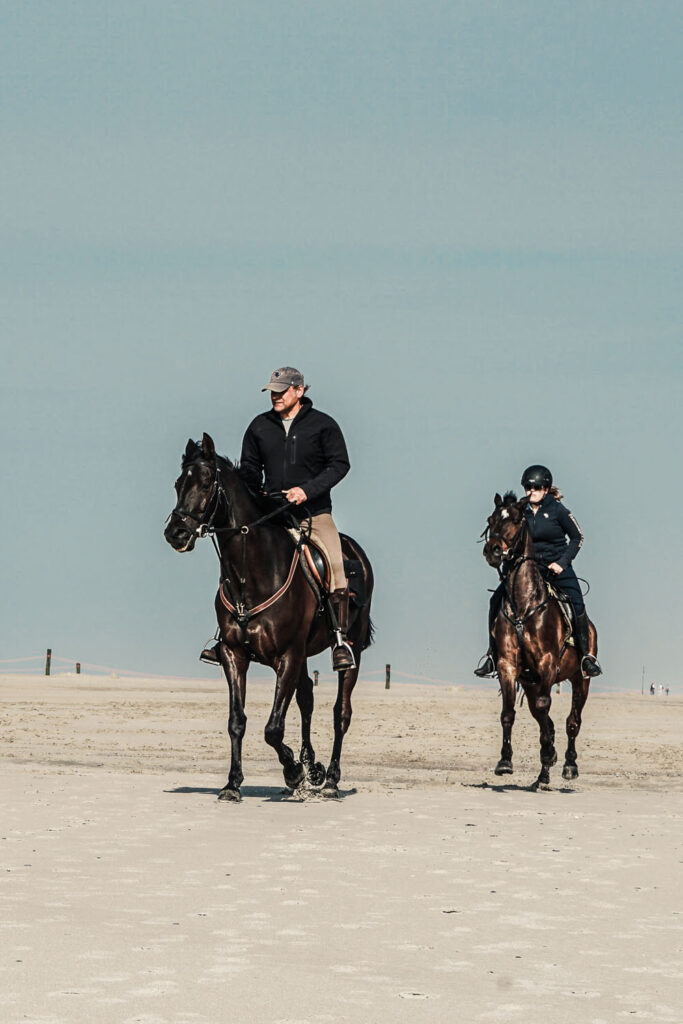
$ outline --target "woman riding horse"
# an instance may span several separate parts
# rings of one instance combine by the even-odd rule
[[[534,465],[526,469],[521,480],[527,499],[525,518],[533,542],[535,557],[544,573],[570,599],[574,614],[574,639],[583,674],[592,677],[600,675],[602,670],[595,656],[590,652],[589,625],[579,581],[571,565],[583,543],[583,534],[574,516],[561,502],[562,495],[553,484],[552,474],[546,466]],[[504,596],[504,583],[502,582],[491,597],[489,612],[489,650],[473,673],[481,679],[496,675],[497,652],[492,633]]]

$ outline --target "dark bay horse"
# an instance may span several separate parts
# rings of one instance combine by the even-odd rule
[[[562,680],[569,679],[572,686],[572,705],[566,724],[568,743],[562,777],[570,781],[578,776],[575,742],[581,727],[581,715],[588,695],[590,679],[582,674],[579,658],[573,646],[568,643],[570,631],[557,600],[551,597],[546,581],[534,556],[533,544],[524,513],[527,501],[509,493],[503,498],[496,493],[494,511],[488,519],[485,531],[484,556],[489,564],[498,570],[504,587],[504,599],[492,630],[498,652],[497,665],[503,704],[501,718],[503,737],[501,756],[495,770],[497,775],[511,774],[513,770],[511,736],[515,715],[516,682],[522,685],[532,715],[539,724],[541,771],[535,785],[549,785],[550,769],[557,761],[554,725],[550,717],[551,687]],[[594,624],[589,623],[590,652],[597,655],[597,634]]]
[[[215,602],[219,633],[218,655],[228,684],[230,705],[228,727],[232,752],[228,781],[219,794],[219,799],[239,800],[242,781],[242,741],[246,726],[245,702],[247,670],[252,659],[276,670],[274,701],[265,730],[265,741],[276,750],[288,788],[297,789],[306,778],[326,796],[338,796],[342,744],[352,716],[351,695],[358,676],[361,653],[373,641],[370,608],[374,577],[367,556],[356,542],[341,534],[344,557],[361,563],[365,586],[365,601],[362,607],[351,606],[348,636],[357,666],[338,673],[338,689],[334,712],[334,743],[328,770],[316,762],[311,740],[311,721],[313,709],[313,684],[307,669],[307,658],[323,651],[331,644],[326,618],[303,570],[298,549],[282,523],[282,506],[249,490],[234,463],[216,454],[213,439],[205,433],[201,444],[188,441],[176,485],[177,501],[165,531],[165,538],[177,552],[192,551],[197,538],[213,534],[221,565],[221,581]],[[301,713],[302,745],[298,761],[284,741],[285,719],[294,692]]]

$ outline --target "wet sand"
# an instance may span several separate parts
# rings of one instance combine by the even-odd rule
[[[7,1024],[134,1024],[336,1024],[340,1022],[491,1022],[609,1024],[623,1020],[678,1024],[683,1020],[681,774],[682,698],[599,693],[590,695],[578,744],[580,778],[570,785],[560,778],[568,694],[553,699],[560,757],[549,792],[529,789],[539,770],[537,729],[524,706],[514,729],[515,775],[501,780],[492,774],[500,749],[499,699],[492,681],[473,688],[359,682],[344,752],[341,800],[299,799],[286,795],[277,758],[262,740],[273,684],[254,679],[248,693],[242,804],[224,804],[214,798],[227,777],[226,694],[221,681],[1,676],[2,714],[0,1019]],[[326,762],[331,744],[332,683],[316,689],[315,741],[318,757]],[[297,746],[298,712],[291,707],[286,739]]]

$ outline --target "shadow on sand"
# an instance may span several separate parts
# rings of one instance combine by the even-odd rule
[[[327,802],[330,798],[322,796],[320,791],[312,788],[304,789],[296,792],[287,788],[267,786],[243,786],[240,791],[242,799],[258,798],[271,802],[282,803],[291,802],[299,803],[308,800],[319,800]],[[221,787],[182,786],[162,791],[168,794],[193,795],[211,795],[217,798]],[[339,790],[337,797],[331,799],[341,799],[358,793],[354,787],[348,790]]]
[[[480,783],[462,783],[464,788],[470,788],[482,790],[489,790],[496,793],[517,792],[540,792],[550,791],[563,794],[576,794],[576,789],[565,786],[556,787],[552,786],[540,786],[535,782],[528,785],[523,785],[515,783],[501,783],[493,784],[485,781]]]

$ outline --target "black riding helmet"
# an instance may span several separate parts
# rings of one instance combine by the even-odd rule
[[[542,465],[532,465],[525,470],[521,479],[521,484],[526,490],[533,487],[540,488],[550,488],[552,485],[552,474],[548,468]]]

